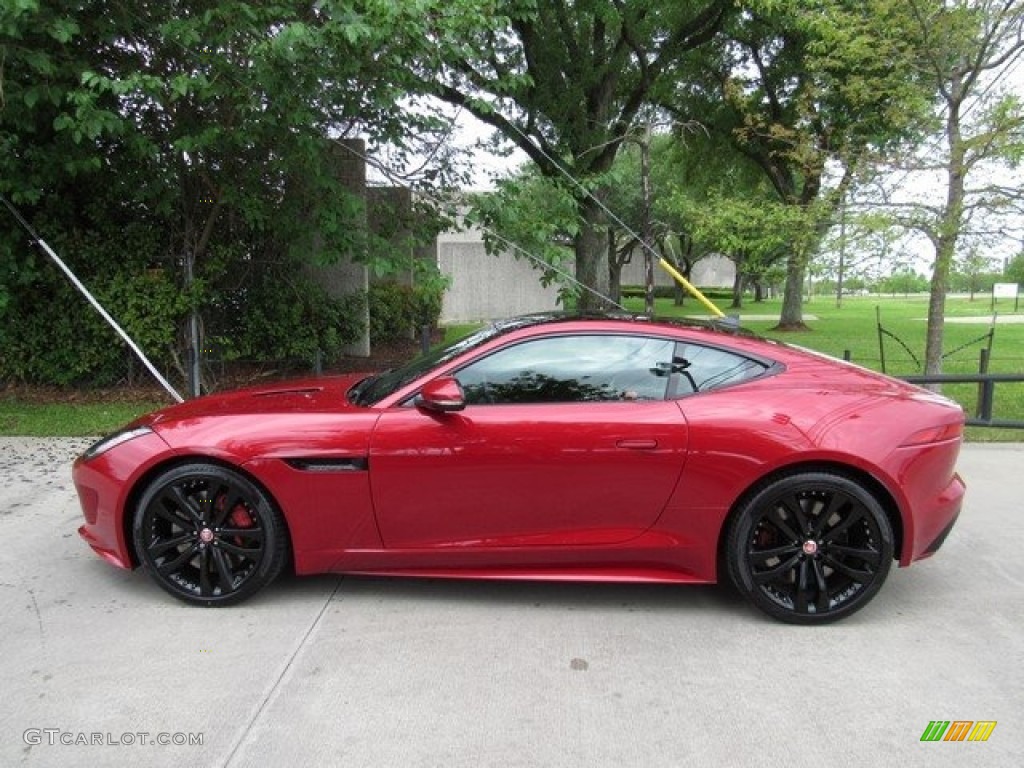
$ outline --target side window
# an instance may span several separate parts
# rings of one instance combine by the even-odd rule
[[[677,396],[706,391],[760,376],[768,369],[763,363],[721,349],[692,344],[679,343],[676,348],[672,371],[679,376],[674,376],[670,389],[669,396]]]
[[[638,336],[593,335],[554,337],[528,341],[498,351],[459,370],[455,375],[465,390],[467,403],[474,404],[664,400],[669,379],[666,370],[671,368],[675,343],[667,340]]]

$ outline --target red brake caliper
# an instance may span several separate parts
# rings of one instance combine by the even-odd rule
[[[254,522],[250,513],[240,502],[233,509],[229,519],[233,526],[239,528],[250,528],[254,526]],[[235,536],[235,544],[238,546],[243,546],[242,541],[242,537]]]

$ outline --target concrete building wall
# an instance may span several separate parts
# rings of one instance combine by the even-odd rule
[[[732,288],[735,272],[735,264],[724,256],[714,255],[700,260],[694,267],[690,282],[699,287]],[[623,267],[621,285],[643,285],[645,281],[644,274],[644,261],[642,253],[636,251],[631,262]],[[655,285],[672,285],[674,281],[670,275],[655,263]]]
[[[698,286],[724,288],[732,288],[736,274],[735,263],[726,257],[718,255],[713,255],[700,260],[694,267],[692,275],[692,282]]]
[[[553,286],[544,287],[540,283],[540,272],[532,267],[529,261],[515,258],[510,254],[492,255],[487,253],[479,232],[470,231],[442,235],[438,238],[437,255],[439,270],[452,281],[444,296],[441,323],[454,323],[484,321],[534,312],[557,310],[557,288]]]

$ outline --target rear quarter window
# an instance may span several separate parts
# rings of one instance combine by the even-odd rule
[[[719,348],[687,343],[678,343],[676,350],[674,369],[679,375],[674,394],[679,396],[708,391],[756,378],[765,374],[771,368],[770,364]]]

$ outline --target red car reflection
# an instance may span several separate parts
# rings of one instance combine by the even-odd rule
[[[710,583],[723,572],[753,604],[779,620],[817,624],[842,618],[864,606],[881,588],[894,558],[903,566],[932,554],[954,526],[965,488],[955,470],[965,416],[958,405],[927,391],[849,364],[723,328],[613,317],[529,316],[496,324],[398,369],[376,375],[312,379],[203,397],[150,414],[92,446],[75,464],[74,477],[86,520],[79,533],[103,558],[125,569],[142,565],[165,591],[192,604],[225,605],[247,598],[289,566],[300,574],[332,572],[436,577]]]

